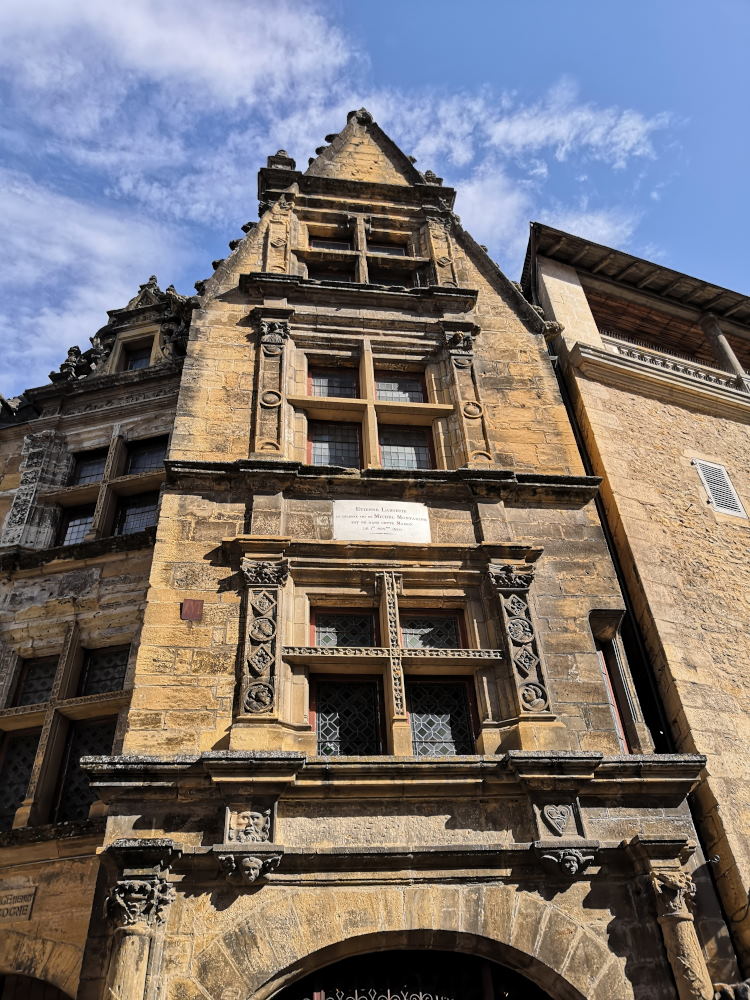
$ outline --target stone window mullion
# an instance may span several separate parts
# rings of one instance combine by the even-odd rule
[[[398,597],[402,590],[402,574],[391,571],[384,571],[377,574],[376,581],[380,596],[381,632],[381,643],[388,648],[389,654],[385,680],[385,713],[386,727],[390,729],[390,751],[396,755],[410,755],[412,751],[411,732],[407,716],[405,688],[400,635]]]
[[[36,825],[46,820],[45,810],[53,766],[52,759],[59,747],[60,721],[54,703],[49,703],[45,714],[25,799],[17,811],[13,827]]]

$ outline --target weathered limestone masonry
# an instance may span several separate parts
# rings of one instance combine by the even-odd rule
[[[558,321],[564,330],[550,339],[558,355],[594,473],[604,476],[602,497],[678,751],[705,754],[709,760],[693,799],[708,853],[719,857],[713,869],[745,973],[750,972],[750,815],[747,808],[750,795],[750,644],[746,635],[750,611],[750,374],[750,302],[743,296],[534,223],[524,280],[527,293],[536,295],[548,319]]]
[[[391,997],[550,1000],[711,1000],[717,983],[741,977],[687,802],[706,761],[687,741],[678,753],[656,754],[627,657],[626,608],[595,504],[601,480],[586,469],[546,347],[561,329],[503,275],[453,214],[454,192],[429,170],[422,174],[361,108],[317,152],[304,173],[282,149],[259,172],[260,215],[189,301],[149,280],[82,352],[73,347],[52,384],[4,405],[4,565],[9,583],[2,611],[2,802],[8,830],[0,841],[0,999],[52,1000],[46,983],[79,1000],[240,1000]]]

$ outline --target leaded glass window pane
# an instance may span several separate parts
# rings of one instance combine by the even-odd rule
[[[379,428],[379,437],[381,453],[381,463],[384,468],[425,469],[433,468],[429,431],[424,428],[402,428],[385,425]]]
[[[86,756],[106,755],[111,753],[117,719],[109,719],[104,722],[71,722],[65,750],[64,764],[59,787],[57,806],[53,818],[53,822],[60,822],[87,819],[90,805],[97,797],[89,785],[88,779],[80,766],[80,758]]]
[[[127,474],[141,473],[154,470],[161,469],[163,465],[167,447],[168,437],[161,437],[131,444],[128,448]]]
[[[308,426],[311,465],[330,465],[359,468],[360,464],[359,425],[348,423],[311,421]]]
[[[320,681],[317,685],[317,728],[318,754],[325,756],[352,755],[368,755],[381,753],[380,724],[380,696],[377,682]]]
[[[18,683],[12,705],[17,706],[33,705],[48,701],[51,695],[58,662],[56,656],[47,658],[31,659],[22,661]]]
[[[72,545],[84,541],[93,523],[94,511],[94,506],[85,506],[87,507],[71,508],[64,511],[59,537],[59,545]]]
[[[0,771],[0,830],[11,830],[15,812],[25,799],[39,741],[39,731],[23,733],[11,733],[6,736],[3,744]]]
[[[370,253],[385,254],[393,256],[406,256],[406,246],[392,243],[386,244],[368,243],[368,250]]]
[[[352,251],[352,244],[350,240],[326,238],[316,237],[312,237],[310,240],[310,247],[314,249],[345,251]]]
[[[115,524],[114,535],[125,535],[139,532],[156,524],[156,513],[158,502],[158,493],[148,493],[123,500],[119,503]]]
[[[351,267],[337,267],[322,265],[318,265],[308,264],[308,278],[312,280],[325,281],[334,281],[351,283],[355,280],[353,264]]]
[[[455,615],[446,616],[402,613],[400,619],[403,646],[413,648],[440,648],[445,649],[460,648],[462,644],[458,620]]]
[[[129,655],[129,647],[109,647],[93,650],[87,650],[85,654],[79,693],[82,696],[121,690],[123,686]]]
[[[425,402],[424,384],[421,378],[417,375],[394,372],[377,372],[376,377],[376,388],[377,398],[382,401],[407,402]]]
[[[107,456],[107,448],[80,453],[75,458],[75,464],[71,481],[71,485],[81,485],[100,481],[103,475]]]
[[[144,369],[150,366],[151,350],[151,344],[141,347],[135,347],[125,351],[124,358],[124,370],[128,371]]]
[[[357,373],[354,369],[346,368],[336,369],[311,369],[309,373],[310,389],[310,395],[318,397],[335,397],[356,398],[358,389]]]
[[[407,684],[407,701],[415,756],[447,756],[475,753],[475,748],[471,728],[466,685],[462,683],[419,682]]]
[[[374,645],[374,619],[371,613],[343,613],[316,611],[315,616],[315,645],[326,647],[354,646],[367,647]]]

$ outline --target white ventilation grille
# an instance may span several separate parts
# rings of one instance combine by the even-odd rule
[[[718,512],[743,517],[748,516],[724,466],[722,465],[701,460],[693,460],[693,464],[696,468],[708,495],[711,506]]]

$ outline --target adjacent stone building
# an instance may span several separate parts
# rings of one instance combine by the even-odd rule
[[[737,914],[728,930],[688,800],[697,787],[701,824],[710,816],[703,751],[716,751],[683,731],[685,690],[662,683],[675,733],[661,732],[648,678],[670,672],[652,641],[639,654],[644,602],[623,592],[598,503],[601,470],[588,458],[546,347],[584,318],[585,294],[563,318],[551,292],[538,307],[537,273],[523,295],[464,230],[453,210],[454,192],[412,163],[361,109],[319,149],[304,173],[280,150],[259,173],[260,215],[189,300],[151,281],[93,337],[90,351],[72,350],[49,386],[28,391],[2,408],[2,643],[0,905],[0,998],[42,1000],[222,1000],[391,997],[711,1000],[714,983],[739,980]],[[724,636],[741,637],[739,606]]]

